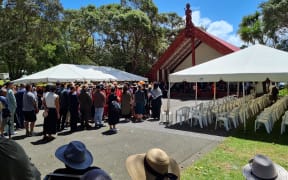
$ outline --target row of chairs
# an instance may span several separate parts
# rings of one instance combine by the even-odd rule
[[[284,115],[282,117],[281,129],[281,133],[282,135],[285,131],[286,126],[288,126],[288,111],[286,111]]]
[[[262,125],[264,125],[266,130],[268,134],[271,133],[271,132],[276,121],[277,121],[282,117],[280,116],[284,113],[288,106],[288,96],[285,96],[277,101],[272,105],[269,107],[264,109],[257,117],[255,121],[255,125],[254,129],[255,133],[257,129]]]
[[[214,122],[216,115],[214,114],[217,114],[223,111],[229,111],[231,110],[239,104],[239,99],[234,96],[229,96],[222,98],[215,101],[209,101],[204,103],[200,103],[199,105],[192,107],[186,106],[182,107],[177,110],[176,111],[176,123],[180,123],[181,126],[184,121],[188,121],[191,127],[194,125],[198,124],[201,128],[205,127]]]
[[[216,129],[218,124],[223,124],[227,132],[228,130],[232,128],[232,123],[235,129],[236,128],[238,127],[240,123],[242,123],[256,114],[257,114],[270,104],[269,97],[268,95],[263,95],[263,96],[253,99],[253,96],[248,97],[245,101],[239,101],[243,103],[237,103],[236,106],[231,106],[234,108],[232,109],[226,109],[226,111],[218,113],[216,113],[216,117],[215,128]]]
[[[179,108],[176,112],[176,123],[180,122],[180,126],[185,121],[189,122],[190,126],[198,125],[202,128],[207,126],[215,122],[215,128],[216,130],[219,124],[223,125],[227,131],[233,127],[236,128],[247,119],[248,119],[258,113],[270,104],[269,95],[264,95],[255,99],[254,95],[250,95],[245,97],[239,98],[234,97],[236,96],[230,96],[219,99],[215,101],[209,101],[205,103],[200,103],[199,105],[192,107],[186,106]]]

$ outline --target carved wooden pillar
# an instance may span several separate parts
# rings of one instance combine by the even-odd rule
[[[190,4],[188,3],[187,2],[185,11],[186,19],[186,25],[185,30],[186,36],[188,39],[189,37],[191,41],[192,51],[192,66],[195,66],[196,62],[195,57],[195,41],[194,28],[194,24],[192,22],[192,10],[190,8]]]

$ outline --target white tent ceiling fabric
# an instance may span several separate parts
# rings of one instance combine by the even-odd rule
[[[147,78],[133,74],[123,71],[111,67],[101,66],[83,65],[65,64],[60,64],[58,65],[39,72],[33,74],[13,81],[15,83],[27,83],[50,82],[61,82],[82,81],[147,81]]]
[[[276,82],[280,82],[282,81],[287,82],[288,78],[288,53],[283,51],[279,50],[273,48],[258,44],[215,59],[202,64],[197,65],[174,73],[169,74],[169,81],[173,83],[174,82],[217,82],[221,80],[228,82],[259,81],[264,81],[268,78],[272,81]]]

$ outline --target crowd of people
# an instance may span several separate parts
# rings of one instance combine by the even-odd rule
[[[110,131],[114,133],[118,132],[116,125],[122,116],[127,121],[140,122],[148,118],[152,118],[156,120],[160,120],[160,113],[162,102],[162,92],[160,83],[156,82],[149,84],[141,81],[133,83],[119,83],[115,82],[111,83],[65,83],[47,84],[47,86],[36,86],[32,84],[26,84],[14,85],[12,81],[7,83],[2,87],[0,92],[1,112],[2,113],[0,127],[1,136],[4,136],[4,132],[9,136],[17,134],[16,129],[25,129],[27,137],[34,135],[34,128],[38,111],[44,109],[43,140],[51,140],[55,138],[53,134],[70,128],[71,133],[81,129],[98,128],[105,126],[104,121],[108,122]],[[16,128],[13,127],[15,122]]]
[[[70,128],[71,133],[80,129],[93,128],[92,123],[96,129],[105,126],[104,121],[108,122],[110,131],[114,133],[118,132],[116,126],[121,116],[127,121],[140,122],[147,118],[152,118],[159,121],[160,116],[162,92],[159,83],[148,84],[141,81],[133,84],[127,83],[105,83],[87,84],[63,83],[49,84],[44,87],[36,87],[30,84],[15,86],[12,82],[8,82],[0,91],[0,160],[0,164],[1,174],[0,179],[41,179],[41,174],[35,165],[31,162],[23,148],[16,142],[5,137],[5,132],[10,137],[16,133],[16,129],[26,129],[26,137],[33,136],[35,123],[37,119],[37,113],[42,109],[44,110],[43,115],[44,119],[43,128],[43,140],[49,140],[54,139],[53,135],[60,131]],[[70,143],[58,147],[55,153],[55,157],[64,163],[65,168],[59,168],[48,174],[42,175],[45,180],[70,179],[95,180],[112,180],[111,176],[104,170],[99,167],[93,165],[93,155],[86,147],[84,143],[80,141],[71,141]],[[163,150],[158,148],[152,148],[145,153],[130,155],[126,160],[126,168],[128,173],[132,180],[138,180],[157,179],[162,180],[166,179],[175,180],[180,179],[180,168],[176,161]],[[243,176],[247,179],[288,179],[288,172],[282,167],[274,162],[266,156],[258,154],[243,167]]]

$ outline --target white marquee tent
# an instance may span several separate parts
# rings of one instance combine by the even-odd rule
[[[50,82],[61,82],[82,81],[138,81],[147,81],[147,78],[116,69],[111,67],[99,66],[84,65],[64,64],[60,64],[58,65],[39,72],[33,74],[13,81],[15,83],[27,83]]]
[[[283,51],[272,48],[262,45],[255,45],[250,47],[249,47],[221,57],[215,59],[199,65],[192,67],[170,74],[169,75],[169,84],[175,82],[217,82],[221,80],[228,82],[241,82],[254,81],[252,82],[261,81],[265,81],[268,77],[271,81],[278,82],[287,82],[288,78],[288,53]],[[246,123],[244,119],[244,129],[246,129]],[[244,83],[243,85],[243,95],[244,93]],[[197,97],[197,91],[196,94]]]
[[[199,65],[195,66],[173,73],[169,75],[169,81],[173,83],[174,82],[181,82],[185,81],[190,82],[217,82],[221,80],[228,82],[259,81],[264,81],[268,78],[272,81],[276,82],[280,82],[282,81],[287,82],[288,78],[288,53],[283,51],[272,48],[262,45],[256,45],[249,47],[221,57],[215,59]]]

